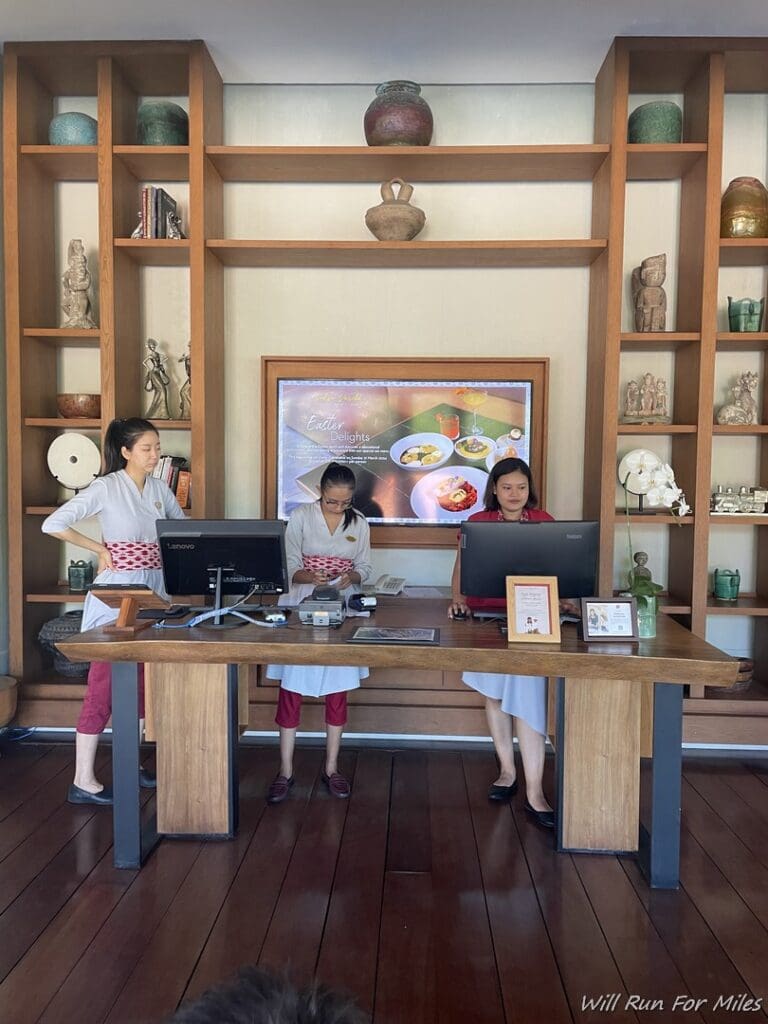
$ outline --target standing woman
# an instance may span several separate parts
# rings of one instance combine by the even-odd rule
[[[98,554],[98,574],[95,581],[101,584],[145,584],[166,599],[155,524],[158,519],[183,519],[184,514],[167,484],[151,475],[160,457],[160,437],[150,421],[141,418],[113,419],[105,434],[103,474],[44,521],[43,532]],[[99,734],[104,730],[111,713],[111,665],[104,662],[92,662],[88,673],[87,690],[77,725],[75,777],[67,795],[70,803],[112,804],[112,789],[102,785],[95,777],[94,768]],[[114,621],[119,613],[89,592],[85,600],[81,630],[85,631]],[[99,518],[103,542],[93,540],[73,528],[76,523],[95,516]],[[143,666],[139,666],[139,718],[144,718]],[[154,776],[142,769],[141,784],[150,788],[156,784]]]
[[[463,672],[462,681],[485,696],[486,715],[500,766],[499,776],[488,790],[489,800],[509,801],[518,788],[514,758],[512,716],[516,719],[518,741],[525,775],[526,791],[525,809],[539,825],[554,828],[554,813],[545,796],[542,788],[545,748],[547,701],[546,678],[495,673]],[[539,509],[531,472],[527,463],[517,458],[507,458],[496,463],[490,473],[484,497],[484,510],[469,517],[469,521],[506,522],[533,522],[552,521],[553,517]],[[480,598],[466,597],[460,593],[461,549],[459,545],[452,581],[452,600],[448,613],[451,618],[456,614],[466,616],[471,609],[507,611],[504,598]]]
[[[321,476],[319,501],[298,506],[291,514],[285,534],[287,569],[292,588],[286,602],[298,603],[318,585],[339,580],[334,584],[341,592],[364,582],[371,574],[369,526],[364,516],[352,507],[356,482],[354,474],[349,467],[332,461]],[[368,677],[368,669],[354,666],[328,666],[268,665],[266,671],[267,678],[280,680],[276,722],[279,727],[281,764],[280,772],[270,786],[267,797],[268,803],[278,803],[285,799],[293,782],[293,756],[297,729],[299,724],[302,696],[324,697],[327,742],[325,768],[322,777],[332,795],[345,799],[350,793],[349,781],[338,771],[338,757],[343,728],[347,720],[347,691],[358,688],[362,678]]]

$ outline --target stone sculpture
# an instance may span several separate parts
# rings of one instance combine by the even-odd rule
[[[651,373],[647,372],[638,380],[630,380],[627,384],[625,390],[625,406],[623,414],[623,422],[640,423],[664,423],[669,422],[667,383],[663,378],[655,378]]]
[[[667,301],[665,292],[662,286],[666,275],[666,254],[659,254],[643,260],[640,266],[633,269],[631,278],[635,325],[636,331],[645,333],[650,332],[660,332],[665,330]]]
[[[739,375],[736,383],[731,389],[733,397],[733,402],[722,406],[717,414],[717,423],[723,425],[754,425],[758,424],[757,413],[757,405],[754,395],[756,391],[758,382],[758,376],[756,372],[746,371]]]
[[[152,338],[147,339],[148,356],[142,361],[147,370],[144,382],[144,390],[153,394],[146,415],[148,419],[171,419],[168,400],[168,389],[170,380],[165,367],[166,361],[158,351],[158,342]]]
[[[187,351],[183,356],[179,358],[178,362],[183,362],[186,374],[186,378],[180,389],[179,395],[180,403],[180,418],[188,421],[191,417],[191,358],[190,347],[188,344]]]
[[[87,266],[87,260],[82,239],[71,239],[68,248],[68,266],[62,277],[63,293],[62,309],[65,315],[65,321],[60,325],[64,328],[92,329],[97,326],[91,315],[91,305],[88,293],[91,281],[91,276]]]

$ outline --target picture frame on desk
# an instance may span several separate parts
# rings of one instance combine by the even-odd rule
[[[507,643],[542,643],[559,644],[561,638],[559,612],[558,582],[556,576],[507,576],[506,581],[507,613]]]
[[[609,598],[592,597],[581,599],[582,624],[581,622],[583,640],[588,642],[613,641],[617,640],[635,642],[639,640],[637,617],[637,604],[634,597],[613,597]]]

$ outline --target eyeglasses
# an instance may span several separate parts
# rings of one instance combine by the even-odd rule
[[[350,508],[353,502],[352,499],[341,500],[331,499],[323,497],[322,500],[328,506],[343,509]]]

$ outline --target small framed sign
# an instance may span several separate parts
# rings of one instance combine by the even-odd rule
[[[623,640],[628,641],[639,640],[638,633],[636,601],[634,597],[617,597],[607,598],[592,597],[581,599],[583,640],[591,642]]]
[[[507,576],[506,581],[508,629],[508,642],[545,643],[559,643],[561,639],[557,577],[543,576]]]

